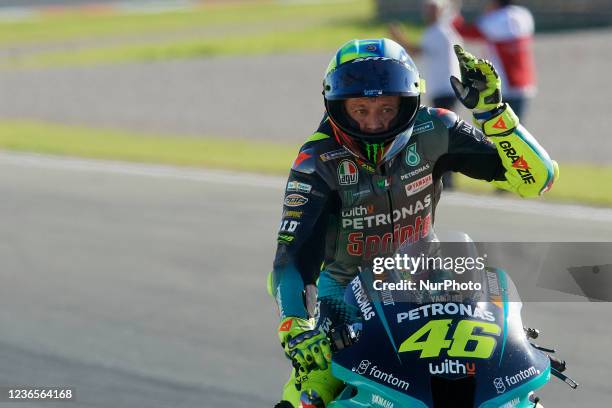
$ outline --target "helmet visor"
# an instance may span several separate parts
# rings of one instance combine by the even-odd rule
[[[358,97],[373,97],[385,95],[414,96],[420,95],[419,82],[419,76],[417,70],[410,64],[387,58],[379,57],[370,57],[357,59],[341,65],[327,75],[324,81],[324,95],[327,100],[335,100]]]

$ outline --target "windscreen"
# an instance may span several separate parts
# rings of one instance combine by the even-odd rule
[[[393,292],[396,301],[421,304],[447,302],[469,303],[489,300],[489,286],[487,277],[486,256],[480,254],[472,241],[466,239],[458,242],[440,242],[433,233],[424,238],[413,243],[404,243],[392,257],[382,258],[374,258],[372,266],[372,287],[380,293]]]

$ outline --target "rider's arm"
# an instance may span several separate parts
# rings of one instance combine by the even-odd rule
[[[316,159],[311,155],[305,159],[300,161],[299,156],[290,173],[285,193],[285,198],[282,218],[278,234],[278,243],[270,285],[271,295],[275,297],[280,313],[281,319],[290,316],[307,318],[308,314],[303,301],[303,292],[305,285],[315,282],[324,256],[324,235],[331,192],[329,186],[315,170],[312,164]]]
[[[473,126],[458,118],[456,114],[446,109],[429,109],[448,129],[448,142],[447,153],[439,157],[435,165],[433,175],[435,180],[440,178],[442,174],[448,171],[459,172],[469,177],[488,181],[504,179],[504,168],[494,145],[479,131]]]
[[[489,181],[496,186],[516,193],[524,197],[538,196],[550,188],[558,172],[556,163],[552,161],[546,152],[518,121],[515,114],[512,118],[506,116],[512,113],[509,109],[492,118],[483,122],[482,127],[489,136],[485,136],[481,131],[461,120],[453,112],[436,110],[438,116],[447,126],[449,130],[448,153],[440,157],[434,169],[434,177],[438,177],[446,171],[460,172],[470,177]],[[494,131],[503,126],[493,127],[500,117],[507,122],[506,129],[500,129],[497,136]]]
[[[504,178],[500,179],[496,174],[489,178],[496,187],[511,191],[523,197],[536,197],[551,188],[559,173],[558,166],[524,127],[520,125],[519,119],[508,104],[502,102],[501,79],[490,61],[477,58],[458,45],[454,45],[454,49],[460,64],[461,80],[451,75],[450,82],[456,96],[473,114],[474,123],[493,145],[501,162]]]
[[[559,175],[559,171],[557,163],[553,161],[545,150],[537,141],[519,122],[519,118],[506,103],[497,109],[489,112],[479,113],[474,113],[474,122],[495,146],[505,171],[505,179],[491,181],[496,187],[514,192],[522,197],[533,197],[538,196],[549,190]]]

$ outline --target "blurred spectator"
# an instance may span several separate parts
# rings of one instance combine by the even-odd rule
[[[490,0],[483,14],[476,20],[475,24],[467,24],[460,14],[454,19],[453,24],[457,31],[464,39],[483,40],[487,43],[489,55],[487,56],[496,68],[501,77],[503,100],[508,103],[519,117],[523,120],[529,99],[534,95],[536,87],[533,48],[534,19],[531,13],[527,8],[513,4],[513,0]]]
[[[420,55],[424,58],[422,62],[423,70],[423,77],[426,81],[427,94],[431,99],[432,105],[437,108],[442,108],[455,111],[458,102],[450,85],[449,79],[451,75],[460,76],[456,57],[453,48],[453,44],[461,44],[461,39],[451,24],[451,3],[447,0],[423,0],[422,17],[427,27],[423,34],[420,44],[415,44],[408,39],[405,33],[398,24],[390,24],[389,28],[392,38],[405,48],[412,55]],[[452,173],[444,174],[443,179],[444,189],[453,189]]]

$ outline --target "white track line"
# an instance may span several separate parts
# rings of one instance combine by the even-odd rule
[[[187,168],[165,165],[144,164],[101,160],[61,157],[27,153],[17,153],[0,151],[0,164],[51,169],[59,169],[83,172],[97,172],[150,177],[187,180],[228,185],[236,185],[263,188],[282,189],[286,181],[285,177],[261,175],[257,174],[195,168]],[[556,204],[533,200],[524,200],[513,198],[503,198],[473,195],[462,193],[444,193],[444,204],[455,206],[460,206],[495,210],[516,213],[602,222],[612,222],[612,209],[591,207],[579,205]]]
[[[274,188],[282,189],[287,177],[271,176],[248,173],[173,166],[168,165],[146,164],[104,160],[75,158],[26,153],[19,153],[0,151],[0,164],[6,164],[29,167],[110,173],[139,176],[188,180],[233,185]]]

